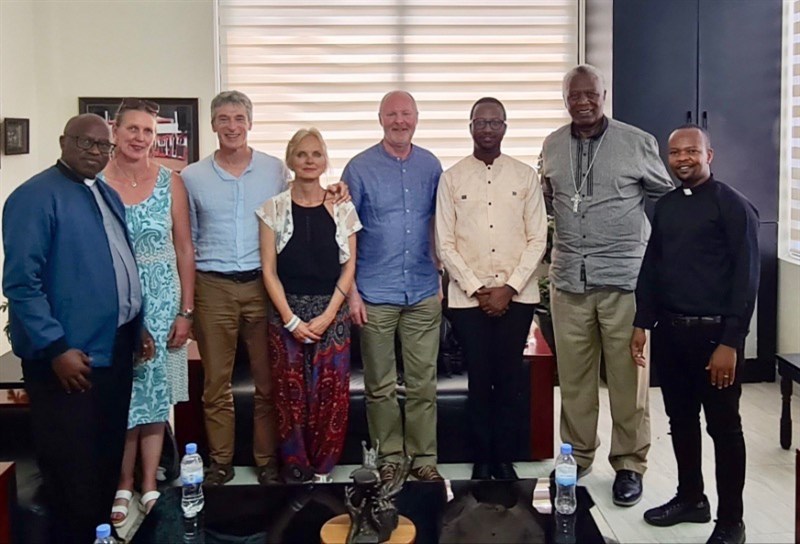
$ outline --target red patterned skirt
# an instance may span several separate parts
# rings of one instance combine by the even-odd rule
[[[284,465],[296,467],[306,474],[327,474],[334,468],[341,455],[347,430],[349,403],[350,357],[350,323],[349,310],[345,302],[338,312],[334,321],[325,332],[319,342],[312,344],[299,343],[285,327],[276,311],[269,323],[269,348],[277,411],[280,443],[279,451]],[[286,297],[292,311],[305,322],[322,313],[330,301],[330,295],[293,295],[287,293]]]

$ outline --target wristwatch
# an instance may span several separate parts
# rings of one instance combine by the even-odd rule
[[[193,320],[193,318],[194,310],[191,308],[187,308],[180,311],[177,314],[177,316],[182,317],[188,320]]]

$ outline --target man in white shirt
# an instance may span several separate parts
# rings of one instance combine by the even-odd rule
[[[517,449],[520,383],[524,383],[521,361],[535,306],[539,301],[538,284],[533,274],[545,251],[547,231],[545,204],[535,171],[528,165],[501,153],[501,144],[506,131],[506,112],[501,102],[494,98],[482,98],[472,107],[470,129],[474,144],[473,154],[461,160],[442,175],[437,194],[436,232],[438,255],[452,279],[447,290],[455,330],[463,347],[469,374],[469,421],[473,436],[473,479],[518,479],[512,462]]]

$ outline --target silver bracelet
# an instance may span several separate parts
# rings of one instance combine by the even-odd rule
[[[301,321],[299,317],[295,314],[293,314],[292,317],[284,326],[289,332],[293,332],[299,325]]]

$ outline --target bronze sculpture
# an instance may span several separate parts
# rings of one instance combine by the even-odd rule
[[[351,476],[354,485],[345,488],[345,504],[352,519],[347,540],[347,544],[375,544],[387,541],[399,523],[399,515],[393,499],[400,491],[411,469],[413,458],[408,456],[403,459],[395,476],[391,481],[381,483],[377,465],[377,449],[367,449],[366,443],[362,441],[363,457],[362,466],[354,470]]]

